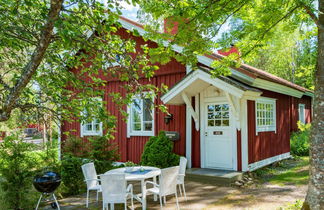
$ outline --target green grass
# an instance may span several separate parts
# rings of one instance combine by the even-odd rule
[[[309,157],[299,157],[293,160],[291,159],[282,161],[275,166],[270,166],[256,171],[257,175],[261,178],[261,182],[267,182],[271,184],[284,185],[304,185],[308,183],[309,175],[308,167],[309,165]]]

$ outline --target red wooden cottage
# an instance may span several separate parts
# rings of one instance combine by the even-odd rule
[[[290,134],[297,129],[297,120],[306,123],[311,123],[312,92],[304,88],[261,70],[245,64],[237,68],[231,68],[232,74],[227,77],[212,78],[209,72],[211,63],[216,59],[220,59],[224,56],[220,54],[198,55],[199,69],[192,71],[190,67],[182,64],[174,60],[160,67],[151,81],[154,85],[159,86],[163,83],[169,86],[169,91],[165,94],[154,99],[155,104],[165,103],[173,117],[168,118],[169,123],[165,123],[166,114],[148,108],[148,101],[141,99],[135,99],[140,106],[131,105],[127,108],[129,113],[129,118],[127,122],[123,121],[120,113],[114,105],[107,103],[107,109],[118,118],[118,122],[115,137],[121,157],[121,161],[129,161],[139,162],[145,144],[150,136],[157,135],[160,130],[171,131],[179,133],[179,139],[174,142],[174,149],[176,153],[188,157],[188,167],[222,169],[240,171],[250,171],[290,156]],[[79,122],[62,122],[61,133],[68,131],[75,130],[72,134],[83,137],[103,134],[99,122],[94,121],[84,125]],[[123,38],[136,40],[138,47],[145,43],[152,47],[156,47],[155,42],[145,41],[140,37],[136,37],[126,31],[136,29],[142,36],[145,32],[142,25],[122,17],[119,20],[122,26],[117,33]],[[123,92],[120,81],[110,80],[105,87],[107,94],[110,90]],[[182,48],[174,45],[174,50],[180,53]],[[139,82],[147,83],[144,78]],[[107,95],[102,99],[108,101]]]

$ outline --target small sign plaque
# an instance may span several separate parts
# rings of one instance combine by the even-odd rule
[[[214,130],[213,135],[223,135],[223,131],[215,131]]]
[[[165,131],[166,136],[172,141],[176,141],[180,139],[180,135],[179,132],[173,131]]]

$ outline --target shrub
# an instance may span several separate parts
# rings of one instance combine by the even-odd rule
[[[35,145],[30,143],[25,142],[17,136],[7,136],[4,140],[0,145],[0,170],[1,178],[0,182],[2,206],[3,209],[32,209],[35,202],[36,197],[38,193],[32,188],[32,180],[36,172],[39,162],[36,157],[29,154],[35,147]]]
[[[65,154],[62,159],[61,162],[61,178],[63,183],[62,190],[65,195],[76,195],[81,193],[85,187],[85,184],[81,166],[86,163],[91,162],[90,160],[78,157],[73,156],[69,154]]]
[[[291,152],[293,155],[300,156],[305,156],[309,155],[309,144],[310,134],[311,124],[305,124],[305,125],[299,122],[298,121],[298,125],[299,131],[295,132],[291,135],[290,146],[291,144]]]
[[[65,152],[62,159],[61,164],[61,174],[63,185],[63,193],[66,195],[75,195],[81,193],[85,188],[85,184],[81,166],[86,163],[90,162],[94,162],[96,169],[98,174],[104,173],[109,170],[113,168],[112,163],[120,157],[117,152],[117,148],[115,145],[111,144],[109,139],[105,136],[99,136],[91,137],[86,144],[82,138],[70,136],[67,140],[64,149]],[[85,144],[87,145],[87,150],[83,150]]]
[[[177,154],[173,153],[173,142],[169,140],[170,139],[166,136],[164,131],[161,131],[158,136],[151,137],[149,141],[146,143],[141,159],[141,164],[144,165],[152,166],[162,168],[164,168],[177,165],[179,164],[179,158],[180,158]]]
[[[117,145],[110,143],[110,141],[107,137],[103,136],[96,136],[89,139],[90,144],[90,148],[91,148],[88,154],[89,159],[93,160],[94,164],[95,164],[96,170],[98,174],[104,173],[109,170],[113,168],[112,163],[118,159],[119,157]]]

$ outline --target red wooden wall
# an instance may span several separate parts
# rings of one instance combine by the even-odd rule
[[[116,78],[105,78],[107,81],[106,85],[102,87],[106,93],[103,100],[107,102],[107,110],[117,118],[117,123],[115,137],[115,142],[118,146],[120,155],[120,160],[125,161],[129,160],[138,163],[140,159],[145,143],[148,141],[149,137],[141,136],[132,136],[127,139],[127,125],[117,107],[108,96],[108,92],[119,92],[125,95],[125,91],[123,87],[123,82],[121,82]],[[157,135],[161,130],[176,131],[180,133],[180,139],[174,143],[174,151],[178,154],[185,155],[185,144],[186,134],[185,130],[186,114],[185,105],[180,106],[167,106],[169,113],[173,114],[173,119],[167,126],[164,122],[164,118],[165,114],[156,109],[155,112],[154,121],[155,135]],[[156,72],[154,77],[149,80],[141,78],[140,83],[143,84],[150,82],[159,88],[163,84],[171,87],[185,76],[186,72],[185,66],[175,60],[171,60],[168,64],[161,66],[160,64],[160,69]],[[141,50],[140,46],[147,43],[149,47],[156,47],[156,44],[152,42],[146,42],[140,37],[136,37],[127,32],[125,29],[119,29],[118,34],[125,39],[134,39],[137,44],[137,49],[139,53]],[[72,122],[62,122],[61,131],[63,133],[68,131],[73,135],[80,136],[80,122],[76,120]],[[161,102],[159,96],[154,103],[160,104]],[[63,135],[62,142],[63,140],[63,146],[66,136]],[[125,106],[123,110],[127,110]]]
[[[263,92],[262,96],[277,99],[276,104],[276,122],[277,132],[259,132],[257,136],[256,133],[255,106],[255,101],[248,101],[248,156],[249,164],[274,156],[281,154],[286,153],[290,151],[290,136],[292,132],[297,130],[298,112],[298,103],[301,102],[305,103],[305,110],[307,122],[311,122],[311,97],[304,96],[300,99],[285,95],[265,90],[262,90]]]

